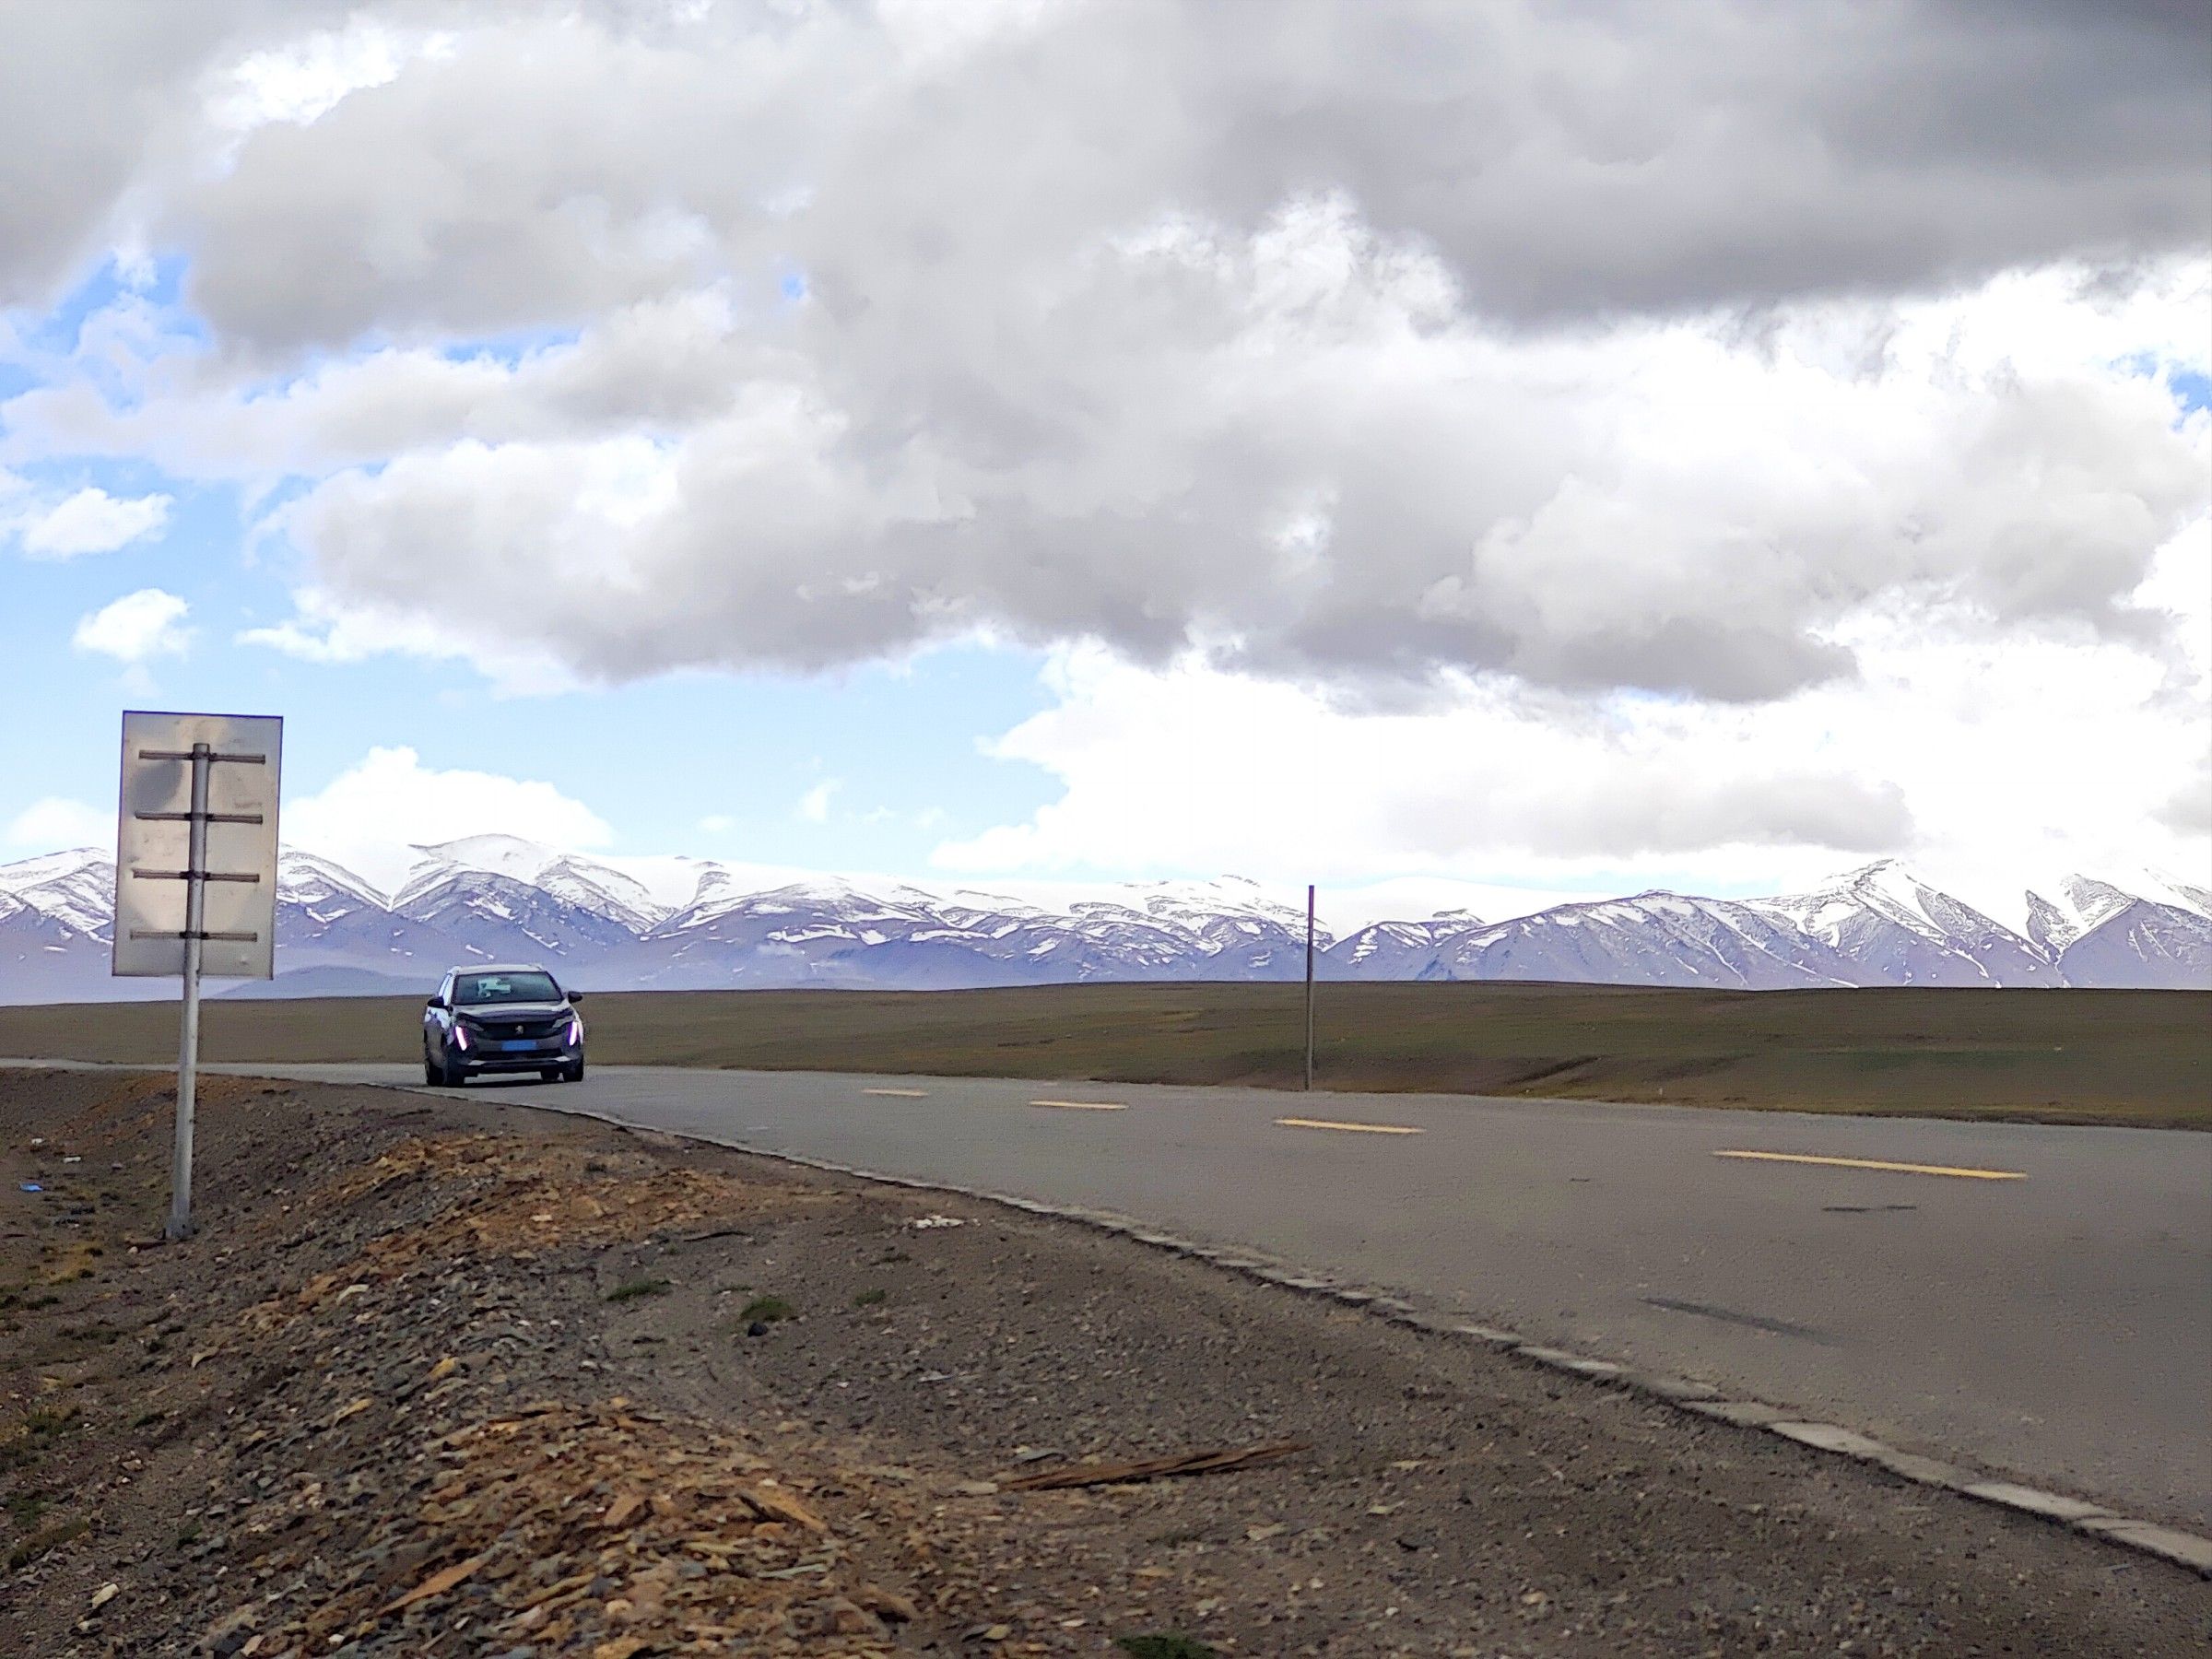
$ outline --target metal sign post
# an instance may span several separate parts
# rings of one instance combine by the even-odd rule
[[[1315,967],[1315,886],[1308,885],[1305,969],[1305,1027],[1304,1088],[1309,1092],[1312,1089],[1314,1072],[1314,989]]]
[[[182,989],[171,1208],[164,1234],[172,1241],[189,1235],[201,979],[203,975],[272,978],[281,720],[273,718],[130,712],[124,718],[112,973],[119,976],[182,976]]]

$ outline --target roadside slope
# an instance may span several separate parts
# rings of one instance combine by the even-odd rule
[[[158,1220],[168,1100],[163,1080],[96,1074],[0,1074],[8,1336],[0,1420],[12,1569],[0,1606],[0,1649],[53,1653],[321,1651],[636,1655],[752,1641],[764,1653],[859,1653],[961,1648],[1027,1653],[1113,1653],[1113,1639],[1188,1631],[1203,1653],[1630,1654],[1758,1651],[2183,1653],[2203,1635],[2212,1588],[2158,1561],[1512,1361],[1052,1222],[496,1105],[211,1077],[203,1101],[203,1234],[182,1247],[133,1250]],[[1290,1444],[1278,1460],[1188,1479],[1049,1491],[1010,1490],[1020,1475],[1191,1451]]]

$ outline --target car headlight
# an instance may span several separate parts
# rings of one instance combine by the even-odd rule
[[[452,1029],[456,1046],[464,1051],[467,1050],[470,1044],[470,1034],[468,1027],[457,1018],[453,1023]]]
[[[582,1042],[583,1032],[580,1018],[572,1015],[567,1029],[566,1041],[571,1046],[579,1045]]]

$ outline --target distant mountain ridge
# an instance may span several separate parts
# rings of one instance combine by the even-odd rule
[[[1296,980],[1304,972],[1304,912],[1243,878],[1131,884],[1054,910],[994,894],[815,879],[759,890],[715,863],[699,860],[689,900],[669,904],[620,869],[516,837],[486,834],[418,849],[421,858],[389,895],[328,858],[288,849],[278,865],[278,979],[226,988],[229,995],[355,994],[423,990],[455,962],[541,959],[583,989],[828,987],[933,989],[1084,982]],[[2212,987],[2212,889],[2152,875],[2126,884],[2079,875],[2028,897],[2027,932],[2018,933],[1884,859],[1802,893],[1735,900],[1660,891],[1564,905],[1491,923],[1462,911],[1320,935],[1319,973],[1325,979],[1548,981],[1732,989],[1899,985]],[[113,980],[107,974],[114,870],[108,853],[85,848],[0,865],[0,1004],[171,995],[170,982]]]

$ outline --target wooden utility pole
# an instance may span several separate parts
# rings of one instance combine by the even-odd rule
[[[1305,969],[1305,1013],[1304,1088],[1309,1092],[1312,1089],[1314,1072],[1314,991],[1315,971],[1315,887],[1309,884],[1308,892]]]

